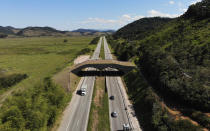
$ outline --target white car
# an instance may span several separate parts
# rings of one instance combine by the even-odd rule
[[[123,124],[123,131],[131,131],[131,129],[129,125],[130,124]]]

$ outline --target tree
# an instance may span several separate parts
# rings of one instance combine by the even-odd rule
[[[9,110],[3,115],[2,119],[2,123],[11,122],[11,126],[12,128],[23,129],[24,127],[24,120],[20,110],[19,110],[17,106],[11,106]]]
[[[0,38],[5,38],[9,35],[4,34],[0,34]]]

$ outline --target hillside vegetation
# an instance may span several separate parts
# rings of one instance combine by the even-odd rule
[[[142,39],[153,33],[157,32],[156,31],[161,29],[163,25],[171,21],[173,19],[167,18],[163,18],[155,17],[153,18],[144,18],[140,20],[134,21],[136,22],[131,23],[120,29],[113,35],[115,39],[122,38],[129,40]]]
[[[204,0],[201,2],[190,6],[187,12],[181,16],[173,19],[159,18],[144,18],[139,20],[124,27],[115,33],[112,37],[108,37],[109,42],[120,60],[134,60],[142,74],[146,80],[152,87],[152,91],[167,103],[180,110],[185,115],[196,121],[205,128],[210,129],[210,118],[204,114],[210,110],[210,80],[209,82],[210,74],[210,18],[209,14],[210,8],[210,3],[208,0]],[[136,94],[134,101],[140,97],[140,94]],[[133,34],[127,34],[127,32],[131,32],[135,29]],[[154,27],[155,24],[155,28],[148,29],[147,27]],[[201,115],[195,115],[199,111]],[[167,131],[172,128],[167,127]]]

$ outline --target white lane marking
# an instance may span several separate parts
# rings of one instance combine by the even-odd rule
[[[66,129],[66,131],[68,131],[68,129],[70,125],[70,121],[71,122],[70,120]]]
[[[79,122],[79,120],[78,120],[76,125],[78,126]]]
[[[101,49],[101,44],[102,40],[100,37],[100,40],[94,53],[92,57],[93,60],[94,57],[98,57],[95,55],[99,55],[99,53],[97,53],[97,50]],[[83,85],[83,83],[87,83],[86,82],[89,77],[85,77],[87,78],[84,78],[81,85]],[[69,120],[66,130],[67,131],[68,131],[71,121]],[[79,123],[79,119],[77,122],[77,127]],[[93,100],[89,100],[91,104],[92,101]],[[95,81],[95,79],[92,80]],[[94,88],[94,83],[93,86]],[[81,87],[81,86],[80,85],[80,87]],[[76,92],[75,93],[76,95]],[[72,97],[72,99],[73,99],[73,98]],[[84,106],[84,105],[83,104],[83,106]]]

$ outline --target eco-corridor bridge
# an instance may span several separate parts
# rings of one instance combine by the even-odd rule
[[[99,60],[89,60],[82,63],[76,65],[72,68],[71,72],[79,76],[121,76],[133,69],[135,68],[135,65],[133,63],[129,62],[125,62],[114,60],[103,60],[97,59]],[[97,69],[95,70],[91,70],[89,69],[87,72],[86,68],[92,68]],[[108,69],[110,70],[105,70]],[[111,70],[112,69],[114,70]]]

